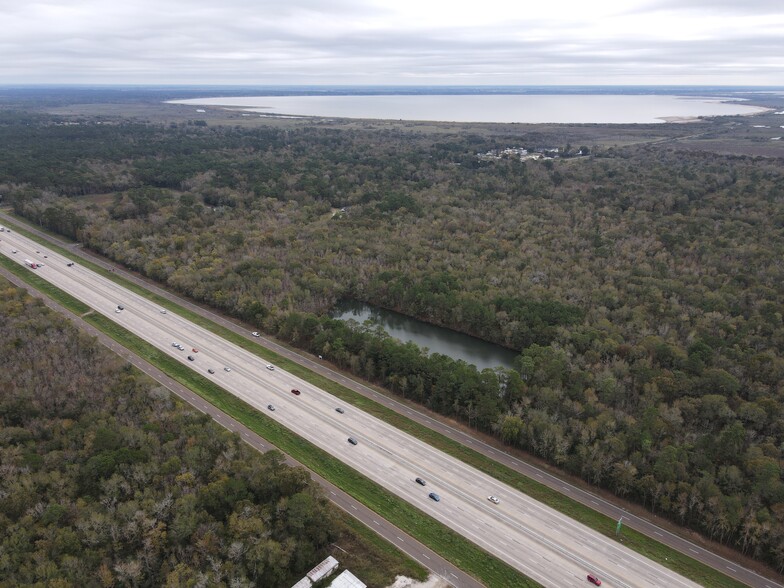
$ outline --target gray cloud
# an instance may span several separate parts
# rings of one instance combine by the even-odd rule
[[[784,14],[780,1],[755,0],[747,4],[722,0],[653,0],[614,12],[611,5],[577,3],[530,10],[510,3],[507,11],[498,10],[505,2],[499,0],[484,13],[420,13],[392,1],[306,0],[283,2],[176,0],[137,0],[124,4],[94,0],[55,0],[33,3],[0,1],[0,14],[6,27],[0,41],[0,83],[135,83],[254,84],[342,83],[362,84],[461,83],[471,84],[682,83],[778,85],[784,80]]]

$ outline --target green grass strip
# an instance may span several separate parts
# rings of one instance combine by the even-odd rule
[[[535,587],[539,584],[523,576],[510,566],[471,543],[463,537],[385,489],[323,450],[309,442],[185,365],[131,333],[107,317],[95,313],[85,317],[85,320],[205,399],[213,405],[243,424],[310,469],[336,485],[386,519],[394,522],[397,526],[465,571],[473,575],[489,586]]]
[[[279,355],[258,342],[251,340],[143,288],[82,258],[74,258],[86,267],[185,318],[330,393],[347,403],[384,421],[545,504],[608,537],[614,539],[616,521],[495,461],[364,396]],[[629,548],[702,585],[720,588],[744,588],[744,584],[725,575],[717,570],[628,527],[624,527],[620,540]],[[47,246],[73,258],[73,251],[51,245],[20,227],[15,227],[19,232]]]

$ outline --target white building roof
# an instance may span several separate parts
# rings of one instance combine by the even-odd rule
[[[348,570],[344,570],[340,575],[336,577],[330,585],[330,588],[366,588],[366,584],[361,581]]]

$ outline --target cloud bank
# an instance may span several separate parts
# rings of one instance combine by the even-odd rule
[[[117,2],[101,0],[61,0],[18,2],[0,0],[4,31],[0,39],[0,83],[245,84],[679,84],[780,85],[784,79],[784,6],[781,1],[673,0],[535,3],[501,0],[465,3],[442,0],[293,0],[285,2],[174,0]]]

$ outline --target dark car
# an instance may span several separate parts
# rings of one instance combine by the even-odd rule
[[[416,483],[422,486],[426,486],[426,481],[421,478],[417,477],[415,480]]]
[[[441,501],[440,500],[440,496],[437,494],[433,492],[431,492],[428,497],[437,502]]]
[[[120,305],[118,305],[117,308],[119,310],[124,310],[124,306]]]
[[[187,356],[187,358],[189,361],[195,361],[195,357],[191,355]]]
[[[67,263],[67,266],[69,267],[74,266],[74,262],[71,262]]]
[[[587,576],[587,580],[597,586],[601,586],[602,583],[600,579],[596,576],[592,574],[588,574]]]
[[[211,368],[210,368],[207,370],[209,374],[214,374],[215,372],[215,370]]]
[[[335,411],[341,414],[345,414],[343,413],[345,412],[343,408],[338,407],[338,408],[334,409],[337,410]]]
[[[353,445],[357,445],[358,443],[356,439],[352,437],[349,437],[348,440],[349,443]]]
[[[270,404],[266,407],[271,411],[275,411],[275,406],[271,404]]]
[[[291,393],[295,395],[299,395],[301,394],[300,390],[296,389],[291,389]]]

